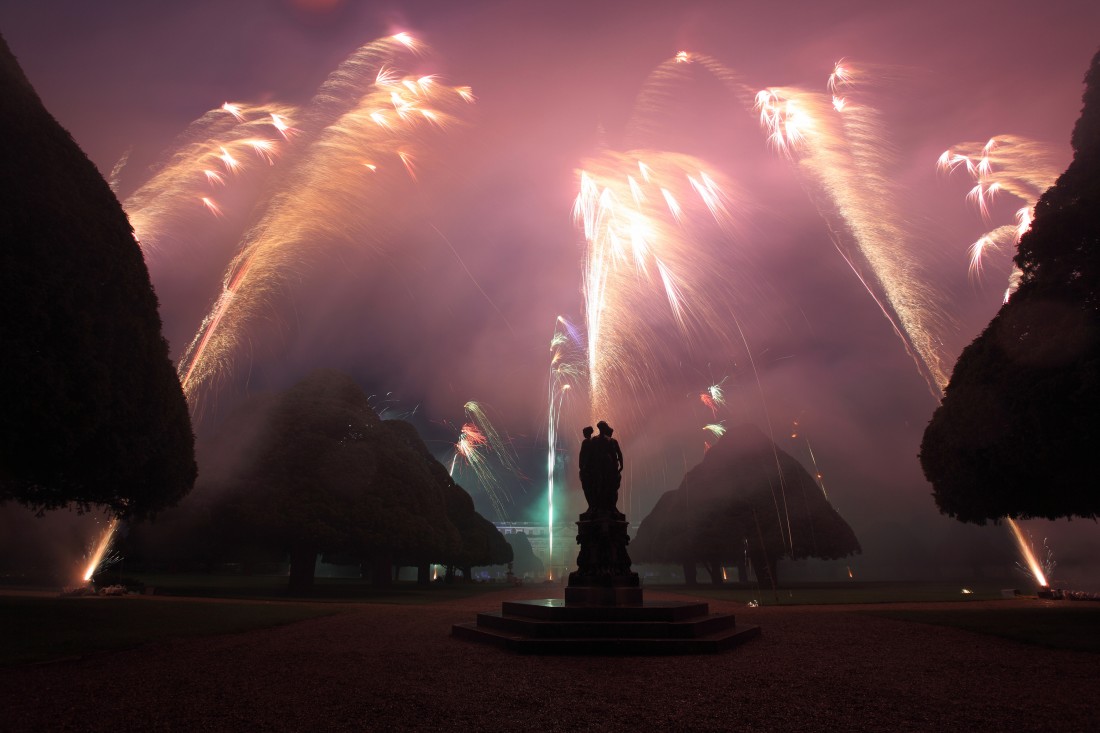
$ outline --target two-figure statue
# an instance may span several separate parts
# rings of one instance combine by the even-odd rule
[[[584,436],[579,457],[579,470],[582,489],[588,504],[588,510],[580,516],[583,519],[595,518],[600,515],[610,514],[619,519],[626,518],[616,509],[623,465],[623,456],[618,441],[612,437],[613,430],[604,420],[596,424],[600,434],[592,438],[593,428],[585,427],[583,431]]]
[[[618,511],[617,504],[623,466],[623,456],[618,441],[612,437],[613,430],[605,421],[597,423],[599,434],[592,438],[592,427],[585,428],[579,461],[581,483],[589,509],[579,516],[577,542],[580,547],[577,559],[577,569],[570,573],[565,595],[566,604],[624,605],[642,603],[640,579],[632,569],[627,547],[629,543],[628,523],[624,514]]]

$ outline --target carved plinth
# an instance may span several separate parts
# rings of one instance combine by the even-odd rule
[[[580,546],[577,562],[577,570],[570,573],[568,586],[565,592],[566,604],[607,605],[635,605],[643,603],[639,576],[631,570],[631,561],[626,548],[629,543],[628,524],[623,514],[613,511],[587,513],[577,522],[578,530],[577,541]]]

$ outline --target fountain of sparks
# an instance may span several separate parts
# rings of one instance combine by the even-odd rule
[[[96,542],[86,564],[82,579],[84,584],[90,583],[95,574],[105,562],[109,556],[110,551],[119,522],[118,517],[112,517],[104,531]]]
[[[1016,521],[1011,518],[1005,519],[1016,540],[1030,575],[1041,588],[1049,588],[1048,574],[1036,555],[1031,544]]]
[[[556,320],[554,334],[550,344],[551,356],[548,384],[547,468],[547,505],[548,551],[548,579],[553,581],[554,533],[554,500],[555,472],[559,447],[558,431],[561,412],[564,401],[583,377],[583,367],[576,356],[584,348],[577,329],[560,315]]]

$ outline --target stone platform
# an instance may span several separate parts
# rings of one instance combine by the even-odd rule
[[[738,625],[733,614],[711,613],[706,602],[644,601],[634,604],[580,604],[557,599],[503,602],[501,612],[479,613],[476,622],[453,625],[452,635],[458,638],[497,645],[519,653],[552,654],[684,654],[716,652],[731,648],[759,635],[759,626]]]

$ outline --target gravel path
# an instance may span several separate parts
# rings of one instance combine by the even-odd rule
[[[419,606],[358,605],[341,614],[248,633],[168,642],[72,661],[0,670],[0,729],[7,731],[383,731],[406,730],[533,731],[830,731],[935,731],[1100,731],[1100,655],[1047,649],[956,630],[857,614],[858,606],[776,607],[753,608],[711,601],[711,610],[737,613],[739,621],[761,625],[762,637],[719,655],[664,657],[533,657],[450,638],[450,624],[473,620],[475,612],[498,609],[500,600],[552,596],[545,588],[523,588],[444,604]],[[1013,600],[954,604],[889,605],[884,607],[961,608],[1045,602]],[[647,594],[647,598],[675,598],[665,594]]]

